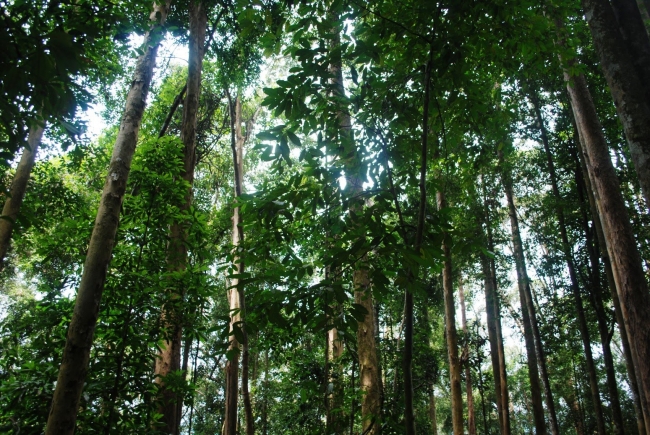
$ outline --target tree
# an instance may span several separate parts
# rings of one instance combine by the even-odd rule
[[[192,204],[192,189],[195,167],[197,159],[196,154],[197,121],[199,109],[199,101],[207,19],[206,5],[202,2],[190,1],[189,12],[190,21],[188,73],[181,129],[181,141],[184,145],[182,178],[187,184],[187,191],[183,203],[179,208],[182,213],[188,213]],[[162,320],[166,325],[166,335],[163,346],[156,361],[155,373],[159,387],[162,391],[161,405],[159,409],[165,425],[165,432],[174,434],[178,433],[180,422],[180,408],[179,404],[182,400],[169,384],[174,384],[173,378],[181,368],[181,352],[184,309],[182,302],[185,291],[182,287],[174,290],[163,308]],[[187,257],[187,235],[186,224],[182,217],[171,226],[170,235],[168,266],[171,271],[182,273],[186,267]],[[183,286],[182,278],[178,283]]]
[[[601,125],[583,75],[572,76],[568,67],[576,63],[565,60],[566,54],[561,54],[564,65],[564,75],[578,131],[584,147],[585,158],[607,244],[607,248],[611,261],[626,330],[628,334],[642,394],[644,399],[642,406],[648,432],[648,410],[647,393],[650,389],[650,380],[646,381],[650,369],[645,368],[644,356],[650,351],[647,347],[650,331],[642,319],[646,319],[644,302],[648,297],[647,285],[629,219],[620,190],[620,186],[609,157],[608,148],[603,135]]]
[[[111,256],[122,201],[126,188],[126,184],[150,85],[162,29],[170,2],[165,4],[155,5],[150,19],[156,23],[145,39],[145,50],[138,62],[125,108],[125,113],[115,145],[93,232],[88,249],[83,275],[78,291],[74,312],[70,324],[46,430],[47,434],[73,434],[80,399],[88,367],[88,360],[108,266]]]

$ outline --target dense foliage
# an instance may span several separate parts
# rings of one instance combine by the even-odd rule
[[[226,429],[228,364],[241,364],[248,388],[238,387],[252,401],[253,430],[243,399],[238,402],[237,434],[399,434],[412,422],[418,434],[459,433],[454,421],[458,408],[450,381],[460,369],[462,427],[470,434],[542,433],[535,421],[536,403],[542,410],[548,433],[554,433],[550,406],[541,396],[552,393],[559,433],[599,433],[602,420],[608,433],[638,433],[644,426],[626,354],[630,345],[619,329],[617,286],[606,258],[611,239],[604,236],[580,130],[566,90],[563,69],[587,79],[647,276],[650,266],[650,217],[630,150],[579,1],[334,0],[204,0],[207,22],[191,179],[187,178],[187,55],[192,14],[189,1],[172,2],[166,22],[159,30],[148,21],[150,2],[71,1],[0,1],[0,143],[3,202],[11,198],[10,188],[30,127],[45,124],[46,136],[13,227],[11,247],[0,272],[0,433],[41,434],[45,429],[87,256],[106,177],[120,129],[128,90],[151,35],[162,44],[127,183],[105,282],[99,283],[99,309],[76,421],[76,434],[168,433],[165,401],[170,390],[180,413],[178,433],[235,435]],[[366,412],[367,341],[361,342],[370,320],[380,402],[375,415]],[[504,429],[492,334],[496,314],[506,377],[508,429]],[[177,333],[181,329],[178,369],[160,376],[155,363]],[[183,266],[174,268],[174,228],[182,228]],[[105,127],[97,138],[83,133],[89,111]],[[531,352],[527,345],[530,317],[539,334]],[[237,168],[237,144],[244,146],[242,167]],[[236,306],[226,297],[234,289],[240,296]],[[546,366],[532,376],[531,361]],[[644,18],[650,13],[640,1],[637,12]],[[525,286],[533,297],[526,309]],[[232,237],[239,225],[244,240]]]

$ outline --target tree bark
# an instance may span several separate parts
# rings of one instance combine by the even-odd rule
[[[328,434],[334,433],[337,434],[343,433],[344,427],[344,422],[342,410],[343,396],[342,376],[341,357],[343,353],[343,343],[339,337],[337,328],[333,327],[328,331],[327,350],[327,354],[329,363],[328,378],[329,382],[327,388],[327,405],[326,428]]]
[[[461,278],[459,285],[459,293],[461,308],[461,319],[462,329],[465,337],[465,341],[463,353],[465,366],[466,393],[467,397],[468,419],[468,429],[469,435],[476,435],[476,423],[473,393],[471,373],[471,370],[469,362],[469,337],[467,325],[464,291]]]
[[[564,212],[562,205],[562,200],[557,181],[557,177],[544,120],[541,113],[540,103],[536,89],[531,89],[531,98],[547,161],[547,166],[553,194],[556,201],[556,211],[562,244],[562,248],[571,282],[571,286],[577,308],[579,327],[585,350],[585,355],[590,382],[592,397],[599,434],[604,435],[605,426],[598,384],[597,374],[590,346],[591,341],[581,297],[566,227]],[[614,394],[612,394],[612,409],[617,433],[622,433],[622,419],[616,386],[614,382]],[[550,386],[546,389],[547,380],[544,387],[549,393],[547,400],[547,406],[552,416],[552,426],[554,435],[559,435],[559,428],[555,414],[555,410],[550,390]],[[548,379],[548,375],[542,377]],[[616,416],[621,417],[617,420]]]
[[[450,242],[448,234],[444,234],[442,249],[444,257],[443,276],[443,289],[445,312],[446,339],[447,345],[449,363],[452,419],[453,435],[463,435],[463,409],[461,379],[461,366],[458,351],[458,343],[455,316],[455,306],[453,290],[453,278],[452,271]],[[446,207],[446,200],[443,192],[438,191],[436,195],[438,209],[441,210]]]
[[[366,256],[353,272],[353,281],[355,302],[367,309],[367,314],[362,321],[358,322],[357,339],[357,349],[359,361],[359,381],[362,394],[361,408],[362,426],[363,432],[367,435],[376,435],[380,433],[381,425],[381,393],[379,373],[379,366],[375,336],[375,327],[374,308]],[[351,217],[355,222],[363,213],[364,206],[363,191],[363,184],[365,177],[364,169],[353,136],[351,119],[348,109],[340,106],[337,111],[338,131],[344,154],[348,162],[345,169],[347,186],[347,196],[350,200],[350,211]],[[342,71],[342,61],[339,54],[330,62],[329,71],[332,76],[331,82],[333,89],[333,94],[340,102],[345,100],[345,90]],[[339,47],[341,30],[339,20],[335,20],[335,33],[331,43],[333,47]],[[363,228],[363,223],[354,222],[357,227]],[[361,229],[363,236],[365,240],[365,229]]]
[[[190,25],[188,67],[188,74],[181,129],[181,141],[183,145],[183,169],[180,177],[190,185],[181,204],[178,210],[184,214],[188,212],[192,204],[192,190],[196,160],[196,132],[201,84],[202,67],[207,19],[205,7],[202,2],[190,1],[189,8]],[[166,335],[156,360],[155,371],[156,381],[160,390],[160,403],[157,411],[162,414],[163,430],[169,434],[178,434],[180,424],[183,396],[166,388],[166,378],[181,369],[182,332],[184,317],[182,300],[186,289],[172,285],[172,293],[163,308],[161,317],[166,329]],[[167,261],[167,268],[171,271],[182,271],[186,270],[188,226],[184,221],[176,221],[171,225]]]
[[[185,95],[187,90],[187,81],[181,90],[177,95],[174,100],[159,132],[158,137],[161,138],[165,136],[172,120],[178,108],[181,104],[181,102],[185,99]]]
[[[509,435],[511,431],[511,424],[509,412],[509,396],[506,367],[501,324],[500,304],[497,289],[496,271],[494,261],[481,252],[479,254],[483,275],[486,300],[486,311],[488,334],[488,340],[490,344],[490,353],[495,384],[495,393],[500,431],[502,435]],[[487,202],[484,198],[484,223],[486,227],[488,251],[494,252],[492,231],[489,216],[490,210]]]
[[[607,251],[602,227],[584,159],[583,148],[580,139],[576,138],[575,142],[578,148],[578,158],[576,170],[576,181],[581,202],[588,202],[590,212],[596,237],[591,249],[590,256],[600,255],[605,272],[606,278],[605,284],[608,288],[612,299],[622,345],[624,358],[628,374],[629,384],[636,416],[638,435],[645,435],[645,421],[639,395],[639,389],[627,334],[622,316],[620,304],[616,289],[616,285],[612,271]],[[591,259],[593,279],[595,283],[598,278],[599,269],[597,258]],[[590,232],[586,224],[587,219],[585,215],[585,231],[588,235]],[[587,193],[588,201],[584,201],[583,191]],[[608,374],[608,386],[611,381]],[[600,286],[600,280],[595,285]],[[612,385],[616,388],[616,382]]]
[[[502,172],[502,180],[508,203],[508,209],[511,226],[511,233],[518,283],[524,332],[524,339],[526,347],[529,376],[531,388],[531,398],[536,434],[541,435],[546,433],[546,428],[541,393],[538,362],[545,364],[541,347],[536,342],[535,335],[536,325],[536,316],[526,268],[525,257],[519,229],[518,219],[514,202],[513,186],[509,169],[503,167]],[[499,159],[502,166],[506,164],[502,151],[499,149]]]
[[[162,29],[171,1],[167,0],[165,3],[155,4],[150,20],[156,22],[145,38],[144,53],[138,60],[134,76],[127,98],[124,113],[114,148],[96,219],[88,249],[83,272],[67,336],[61,364],[46,428],[46,435],[57,435],[70,434],[74,432],[80,399],[88,369],[89,359],[101,298],[114,244],[122,202],[126,189],[126,185],[150,86]]]
[[[642,86],[644,86],[646,102],[650,105],[650,42],[639,6],[637,4],[636,0],[611,0],[611,4],[615,13],[618,23],[618,27],[621,34]]]
[[[585,233],[586,245],[591,268],[589,272],[590,284],[589,288],[590,294],[590,299],[596,315],[600,338],[603,350],[603,359],[605,367],[608,390],[610,395],[610,405],[612,412],[612,418],[614,425],[614,433],[618,435],[624,434],[624,422],[621,409],[616,377],[616,372],[610,345],[609,320],[606,314],[604,305],[600,275],[600,265],[598,253],[598,244],[593,237],[593,232],[589,229],[587,214],[584,208],[585,203],[582,191],[582,184],[579,178],[576,184],[581,205],[583,233]]]
[[[641,405],[644,414],[647,432],[649,432],[650,388],[650,326],[647,321],[650,316],[650,297],[641,259],[625,204],[593,101],[582,74],[571,76],[569,69],[576,61],[563,61],[564,67],[564,76],[579,134],[584,147],[584,155],[589,176],[597,206],[620,302],[622,315],[629,340],[642,399]],[[561,29],[560,22],[557,29]]]
[[[13,226],[17,218],[24,198],[31,172],[35,162],[35,158],[42,139],[45,127],[45,121],[34,121],[34,124],[30,127],[29,131],[27,144],[24,148],[9,191],[9,195],[5,202],[0,219],[0,270],[4,269],[4,259],[8,251],[10,245]]]
[[[409,268],[407,275],[409,281],[405,292],[404,315],[404,354],[403,363],[405,410],[404,409],[405,435],[415,435],[414,395],[412,365],[413,361],[414,315],[414,300],[411,286],[417,278],[417,268]],[[424,92],[421,146],[419,178],[419,203],[415,238],[413,247],[415,254],[419,256],[422,247],[426,212],[427,195],[426,190],[426,181],[428,150],[430,87],[431,72],[433,59],[433,47],[430,47],[428,60],[425,67],[423,84]],[[456,403],[452,407],[452,417],[455,435],[457,430],[462,430],[462,399],[460,385],[460,366],[458,365],[458,386],[452,385],[452,402]],[[451,262],[448,241],[443,243],[443,249],[446,242],[448,251],[446,256],[448,265],[447,284],[452,292]],[[455,343],[455,362],[459,365],[457,345]],[[460,415],[458,415],[458,402],[460,398]],[[453,333],[454,340],[456,340],[455,323]],[[443,194],[439,191],[438,196]],[[442,201],[444,205],[444,195]]]
[[[230,358],[226,364],[226,388],[224,430],[223,435],[236,435],[237,431],[238,417],[237,409],[238,399],[240,344],[235,333],[236,330],[241,331],[243,346],[246,341],[245,329],[242,324],[243,316],[242,298],[243,290],[240,284],[240,276],[244,271],[244,264],[238,253],[240,245],[244,238],[240,209],[236,206],[233,211],[232,224],[233,222],[232,236],[234,273],[236,276],[230,279],[230,286],[227,292],[231,319],[230,324],[230,331],[232,335],[229,347]],[[237,96],[234,102],[228,93],[230,111],[231,133],[231,144],[233,159],[235,201],[241,195],[243,182],[243,151],[244,139],[241,129],[242,120],[240,100]],[[243,360],[244,355],[242,355],[242,366],[247,365]],[[242,375],[242,391],[244,390]]]
[[[431,425],[431,429],[432,435],[438,435],[437,419],[436,410],[435,388],[432,386],[429,392],[429,417]]]
[[[484,285],[486,304],[486,310],[488,337],[493,372],[497,410],[499,420],[500,434],[505,435],[510,435],[510,424],[507,392],[508,394],[506,369],[501,363],[501,357],[502,353],[499,348],[499,339],[497,323],[500,323],[500,316],[498,310],[498,301],[489,261],[486,255],[482,253],[479,253],[484,281]],[[504,404],[504,391],[506,395]],[[505,381],[505,387],[502,385]]]
[[[607,0],[582,0],[584,10],[598,57],[617,109],[617,112],[623,126],[632,158],[646,203],[646,207],[650,207],[650,101],[647,97],[646,88],[636,69],[618,28],[616,18],[611,5]],[[623,24],[627,29],[632,30],[630,23]]]

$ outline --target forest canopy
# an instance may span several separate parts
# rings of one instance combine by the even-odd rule
[[[650,435],[650,0],[238,0],[72,1],[0,0],[0,411],[0,434],[205,434],[494,435],[627,434]]]

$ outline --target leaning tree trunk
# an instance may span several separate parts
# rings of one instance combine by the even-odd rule
[[[617,109],[618,114],[624,129],[632,158],[646,203],[646,207],[650,207],[650,102],[647,98],[646,87],[642,82],[646,77],[640,77],[619,30],[614,12],[608,0],[582,0],[583,6],[591,32],[594,44],[598,57]],[[631,23],[627,22],[622,26],[632,31]]]
[[[464,358],[465,370],[466,394],[467,398],[468,420],[468,431],[469,435],[476,435],[476,424],[475,413],[472,384],[471,371],[469,360],[469,354],[470,350],[469,345],[469,338],[467,324],[465,300],[464,293],[464,289],[461,281],[459,284],[459,293],[461,308],[461,320],[462,328],[465,339],[463,354]]]
[[[619,298],[616,289],[616,285],[607,251],[602,227],[591,185],[589,181],[587,170],[584,160],[581,141],[577,137],[575,141],[579,149],[576,173],[576,181],[579,188],[579,194],[583,191],[587,193],[588,204],[596,235],[594,255],[600,255],[606,275],[606,285],[609,289],[613,303],[614,309],[622,344],[624,359],[627,368],[629,384],[634,406],[637,423],[637,430],[639,435],[646,435],[645,420],[641,406],[640,394],[629,342],[622,315]],[[595,266],[597,260],[592,261],[594,271],[600,270]],[[583,203],[585,201],[581,193],[580,198]],[[584,232],[588,232],[587,227]]]
[[[355,302],[366,309],[367,313],[363,320],[358,322],[357,337],[357,349],[359,361],[359,380],[362,393],[361,412],[363,432],[367,435],[375,435],[379,433],[381,428],[381,393],[379,373],[379,365],[375,335],[375,316],[368,268],[365,255],[363,261],[353,272],[353,281]],[[339,137],[344,155],[348,157],[348,163],[345,168],[348,191],[347,196],[350,200],[350,212],[353,220],[362,215],[364,207],[363,190],[363,184],[365,176],[360,156],[357,150],[353,135],[351,118],[348,109],[341,106],[337,112],[337,117]],[[345,89],[343,79],[341,54],[334,56],[329,68],[332,77],[333,94],[339,103],[345,100]],[[340,20],[336,20],[337,26],[332,39],[332,47],[340,47]],[[361,230],[362,240],[366,238],[362,223],[353,222]]]
[[[198,112],[207,17],[205,6],[202,2],[191,1],[189,7],[190,25],[188,67],[188,72],[181,128],[181,141],[183,145],[183,169],[180,177],[190,185],[178,210],[184,214],[188,212],[192,203],[192,189],[196,159],[196,132]],[[186,289],[172,287],[172,294],[168,295],[168,300],[163,308],[161,317],[166,331],[164,341],[156,360],[155,375],[161,393],[158,411],[162,416],[163,430],[169,434],[177,434],[180,426],[182,403],[182,396],[173,390],[167,388],[167,377],[181,369],[181,348],[182,344],[183,308],[181,301]],[[171,226],[167,260],[168,270],[178,272],[186,270],[187,254],[187,226],[183,220],[174,222]]]
[[[647,321],[650,317],[650,297],[641,259],[620,187],[610,156],[609,151],[596,110],[585,80],[582,74],[572,76],[569,69],[575,65],[575,60],[566,62],[560,54],[564,69],[564,75],[576,123],[584,148],[584,155],[589,176],[597,206],[620,302],[622,315],[629,341],[640,390],[641,404],[645,419],[647,433],[650,433],[650,335],[650,326]],[[562,24],[558,21],[558,30],[562,31]]]
[[[24,148],[20,161],[18,165],[9,191],[9,195],[4,205],[0,219],[0,270],[4,269],[4,259],[9,249],[13,227],[19,213],[25,194],[32,169],[34,165],[36,154],[41,142],[45,127],[45,121],[36,121],[29,129],[27,145]]]
[[[151,20],[156,22],[145,38],[144,51],[138,60],[127,98],[124,113],[116,140],[93,231],[87,250],[87,255],[71,321],[69,326],[64,350],[45,433],[49,435],[70,434],[74,432],[80,399],[88,369],[89,359],[101,298],[114,244],[122,202],[126,189],[126,185],[150,86],[163,27],[171,1],[164,3],[154,3],[154,10],[151,15]]]
[[[538,368],[538,362],[544,363],[543,354],[540,354],[541,346],[537,346],[535,338],[536,318],[526,267],[525,258],[514,200],[512,181],[509,169],[503,167],[502,172],[502,180],[507,199],[511,228],[511,234],[513,246],[520,298],[523,325],[531,390],[531,398],[535,428],[538,435],[546,434],[546,427],[544,417]],[[502,166],[506,164],[502,151],[499,149],[499,159]]]
[[[547,132],[542,114],[536,89],[531,89],[531,99],[537,120],[547,161],[547,167],[551,183],[552,191],[556,201],[556,211],[562,244],[562,248],[570,278],[572,291],[576,305],[580,332],[585,350],[585,357],[590,383],[590,387],[595,410],[595,416],[599,435],[604,435],[605,425],[599,390],[597,373],[591,350],[591,341],[574,264],[567,232],[561,196],[557,182],[557,177],[551,151]],[[612,392],[610,387],[611,403],[615,426],[619,434],[623,432],[622,418],[615,379]],[[555,417],[554,435],[559,435],[559,429]],[[546,402],[551,404],[550,408],[555,413],[552,397]],[[603,346],[609,348],[608,342],[603,341]]]

